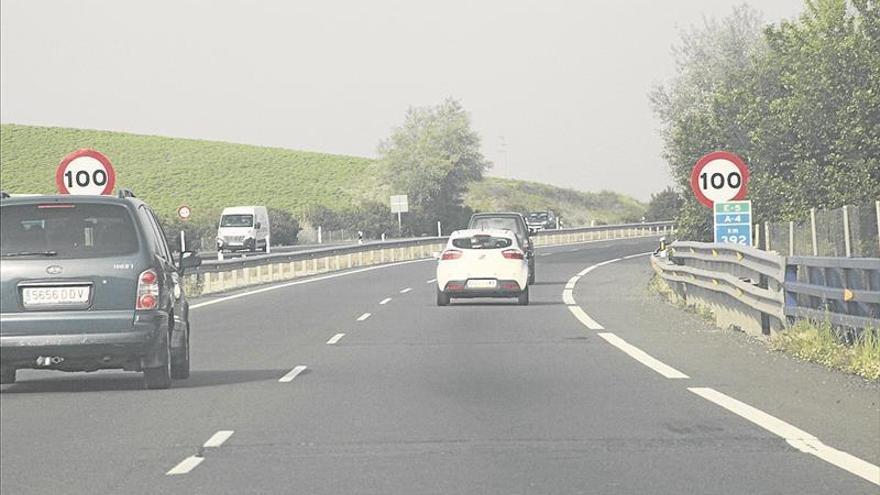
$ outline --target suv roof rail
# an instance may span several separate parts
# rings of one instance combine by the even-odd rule
[[[123,188],[119,188],[117,193],[117,197],[120,198],[135,198],[137,197],[133,192],[131,189]]]
[[[11,197],[10,194],[5,191],[0,190],[0,199],[10,198]]]

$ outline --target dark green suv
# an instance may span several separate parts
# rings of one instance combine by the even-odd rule
[[[14,383],[17,369],[27,368],[69,371],[94,371],[100,369],[120,369],[143,372],[146,388],[169,388],[173,378],[188,378],[190,370],[188,306],[182,286],[183,269],[200,265],[200,257],[186,251],[174,262],[161,227],[150,207],[123,189],[118,196],[39,196],[13,197],[0,193],[0,380],[4,384]]]

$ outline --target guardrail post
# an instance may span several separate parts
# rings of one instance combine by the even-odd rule
[[[848,206],[844,205],[843,208],[844,235],[845,257],[852,257],[851,245],[850,232],[849,217]]]

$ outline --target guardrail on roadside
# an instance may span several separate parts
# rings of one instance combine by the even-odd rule
[[[835,325],[858,331],[865,328],[880,328],[880,258],[864,258],[786,257],[745,246],[729,244],[688,242],[675,242],[670,245],[668,257],[652,256],[652,267],[677,295],[688,303],[710,308],[719,326],[734,325],[751,334],[769,334],[779,330],[798,319],[826,320]]]
[[[188,271],[184,277],[185,290],[191,295],[215,293],[263,283],[275,282],[335,271],[394,262],[430,258],[433,252],[442,251],[449,237],[427,237],[414,239],[371,242],[360,245],[348,245],[230,259],[221,261],[204,261],[201,266]],[[602,240],[641,237],[671,233],[674,225],[670,222],[647,223],[614,225],[545,231],[537,233],[533,238],[536,246],[567,244]]]

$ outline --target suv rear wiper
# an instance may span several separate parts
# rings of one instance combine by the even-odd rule
[[[57,251],[45,250],[47,251],[22,251],[18,252],[6,253],[2,254],[2,257],[7,257],[30,256],[41,256],[50,257],[57,256]]]

